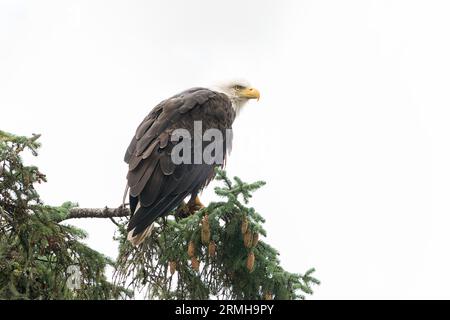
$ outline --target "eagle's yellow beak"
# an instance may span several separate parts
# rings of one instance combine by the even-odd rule
[[[251,99],[255,99],[259,100],[260,98],[260,92],[255,88],[249,87],[251,88],[245,88],[241,90],[240,89],[239,95],[244,98]]]

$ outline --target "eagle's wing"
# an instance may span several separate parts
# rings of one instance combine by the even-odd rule
[[[224,94],[201,88],[193,88],[170,98],[157,105],[143,121],[139,126],[126,152],[124,160],[130,165],[127,177],[130,190],[130,201],[132,212],[137,204],[137,208],[129,222],[128,231],[133,230],[133,236],[141,233],[157,218],[166,214],[181,203],[185,197],[191,194],[195,194],[209,182],[214,175],[214,168],[216,164],[183,164],[176,165],[172,162],[171,151],[178,142],[171,141],[171,135],[175,129],[187,129],[194,136],[194,121],[202,120],[203,132],[209,128],[226,129],[230,128],[235,116],[230,101]]]

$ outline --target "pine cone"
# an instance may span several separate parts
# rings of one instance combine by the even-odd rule
[[[241,233],[244,234],[247,232],[248,226],[248,221],[246,217],[244,217],[243,221],[242,219],[241,229]]]
[[[247,261],[247,265],[246,263],[247,268],[250,273],[253,272],[255,259],[255,256],[253,252],[251,252],[248,254]]]
[[[252,246],[253,235],[252,234],[249,229],[248,231],[247,229],[247,231],[244,235],[244,246],[247,248],[251,248]]]
[[[209,244],[210,240],[210,228],[208,219],[208,215],[205,215],[203,219],[202,218],[201,236],[202,243],[205,245]]]
[[[252,246],[255,247],[256,247],[257,243],[258,245],[259,239],[259,235],[258,233],[254,233],[253,235]]]
[[[188,255],[190,258],[194,257],[195,253],[195,245],[193,241],[192,240],[189,242],[188,249]]]
[[[209,256],[212,257],[215,255],[216,251],[216,246],[214,241],[212,241],[209,243],[208,250]]]
[[[169,267],[171,275],[173,275],[175,273],[176,269],[176,262],[174,261],[170,261],[169,263]]]
[[[22,178],[23,176],[23,185],[26,187],[28,187],[30,183],[30,176],[27,174],[23,173]]]
[[[267,300],[273,300],[273,297],[271,292],[269,291],[267,291],[264,296],[264,299]]]
[[[46,239],[48,243],[48,248],[53,251],[59,250],[60,249],[60,245],[57,238],[48,236]]]
[[[200,263],[198,259],[194,256],[192,257],[191,258],[191,264],[192,268],[196,271],[199,271],[199,267]]]

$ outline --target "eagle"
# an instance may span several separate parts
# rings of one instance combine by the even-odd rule
[[[221,83],[212,88],[196,87],[181,92],[161,102],[155,106],[139,125],[126,151],[124,161],[128,164],[127,185],[124,199],[129,192],[129,202],[131,214],[127,229],[129,241],[136,246],[142,243],[151,233],[154,221],[158,218],[164,216],[181,205],[187,197],[191,197],[184,206],[190,214],[203,207],[198,195],[214,177],[216,167],[223,167],[227,156],[231,149],[232,125],[236,117],[250,99],[260,99],[260,92],[244,80],[235,80]],[[215,146],[219,146],[223,150],[214,150],[211,154],[213,161],[204,156],[205,151],[212,142],[207,139],[201,140],[209,132],[215,132]],[[180,156],[183,161],[179,161]]]

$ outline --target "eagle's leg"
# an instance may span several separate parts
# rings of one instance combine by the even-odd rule
[[[189,216],[193,214],[197,211],[205,207],[200,200],[197,194],[196,196],[192,196],[188,202],[186,203],[183,201],[178,208],[176,212],[176,215],[182,218],[188,217]]]
[[[200,200],[199,196],[198,195],[196,196],[195,197],[193,201],[193,205],[192,203],[191,207],[194,211],[194,212],[199,210],[203,208],[205,208],[205,207]],[[192,198],[190,201],[191,202]]]

